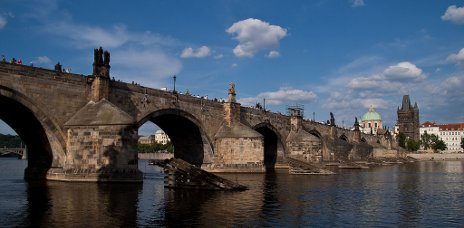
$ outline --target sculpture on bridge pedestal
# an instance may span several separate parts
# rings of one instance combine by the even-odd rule
[[[229,102],[236,102],[235,96],[236,98],[235,86],[233,82],[231,82],[230,85],[228,93],[229,98]]]
[[[110,53],[107,51],[103,51],[102,47],[98,48],[100,49],[94,49],[94,56],[93,71],[93,75],[97,76],[108,77],[109,79],[109,73],[110,67],[109,62],[110,64]]]
[[[335,126],[335,120],[334,116],[332,112],[330,112],[330,124],[331,126]]]
[[[358,120],[356,116],[355,118],[354,129],[355,131],[359,131],[360,130],[359,127],[360,126]]]

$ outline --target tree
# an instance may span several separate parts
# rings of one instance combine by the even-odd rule
[[[6,135],[0,134],[0,147],[3,148],[3,147],[10,148],[16,148],[21,147],[22,144],[24,147],[24,144],[19,136],[15,135]]]
[[[424,150],[426,150],[430,148],[431,146],[431,135],[428,134],[426,130],[421,136],[420,142],[423,147]]]
[[[436,153],[439,149],[440,150],[442,151],[447,149],[447,147],[444,141],[440,139],[439,139],[432,148]]]
[[[431,147],[434,151],[436,154],[438,150],[446,150],[447,148],[447,147],[444,141],[442,140],[437,136],[433,134],[431,136]]]
[[[138,152],[141,153],[151,153],[162,152],[166,151],[170,153],[173,153],[174,151],[174,147],[172,143],[170,142],[167,143],[163,145],[164,144],[157,143],[155,142],[151,144],[138,144]]]
[[[464,149],[464,138],[461,138],[461,148]]]
[[[432,134],[428,136],[428,139],[429,147],[434,150],[435,154],[438,150],[446,150],[447,148],[447,147],[444,141],[440,139],[437,135],[433,134]]]
[[[420,147],[420,141],[416,141],[413,139],[409,138],[406,143],[406,149],[410,151],[417,151]]]
[[[406,136],[402,133],[400,132],[398,136],[398,145],[403,148],[406,148]]]

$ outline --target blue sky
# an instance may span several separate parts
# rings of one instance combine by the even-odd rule
[[[173,88],[172,75],[177,75],[176,89],[212,98],[225,98],[230,81],[235,83],[238,101],[244,106],[251,106],[266,99],[266,108],[285,114],[287,105],[304,104],[306,118],[311,118],[314,111],[317,121],[329,120],[329,112],[333,112],[339,125],[351,126],[355,116],[362,116],[371,104],[380,113],[386,126],[392,127],[396,121],[396,107],[401,105],[402,95],[407,94],[419,105],[421,122],[428,120],[442,123],[464,122],[464,1],[415,1],[394,0],[384,1],[363,0],[277,1],[270,0],[256,1],[213,0],[209,1],[115,1],[2,0],[0,7],[0,53],[8,58],[21,58],[23,63],[52,69],[56,61],[76,73],[91,74],[93,49],[101,46],[111,53],[111,76],[127,82],[134,81],[153,88]],[[0,122],[0,132],[9,133],[10,129]]]

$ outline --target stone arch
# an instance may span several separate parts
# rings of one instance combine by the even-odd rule
[[[310,129],[312,130],[307,130],[307,132],[317,137],[322,140],[322,134],[316,129]]]
[[[348,137],[344,134],[343,134],[338,138],[344,141],[348,142]]]
[[[55,121],[45,114],[30,98],[19,92],[6,87],[0,86],[0,118],[8,124],[21,138],[27,146],[28,166],[25,171],[25,179],[45,179],[50,168],[63,168],[65,161],[65,147],[66,143],[64,133],[58,126]]]
[[[277,162],[282,162],[284,159],[284,155],[286,151],[286,147],[282,142],[282,137],[275,127],[269,123],[265,122],[257,124],[252,128],[259,133],[264,136],[264,164],[267,171],[273,170]]]
[[[199,120],[191,114],[185,111],[177,109],[161,109],[152,112],[137,122],[139,127],[149,120],[159,126],[169,137],[174,146],[174,157],[182,159],[192,164],[199,166],[208,163],[212,163],[213,155],[213,145],[210,139],[204,130],[203,126]]]

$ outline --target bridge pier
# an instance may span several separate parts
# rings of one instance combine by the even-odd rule
[[[143,174],[138,170],[137,153],[137,129],[129,115],[104,99],[97,102],[91,101],[73,116],[65,125],[67,129],[67,151],[65,163],[62,169],[54,168],[50,169],[47,175],[47,179],[55,180],[68,181],[103,182],[142,182]]]
[[[138,139],[137,127],[133,118],[108,100],[110,88],[109,81],[109,53],[105,52],[101,49],[95,49],[93,77],[89,77],[91,85],[90,101],[65,123],[64,126],[67,132],[66,158],[62,168],[53,168],[48,171],[46,178],[51,180],[72,181],[97,182],[142,182],[144,176],[138,169],[137,147]]]
[[[208,171],[217,172],[265,172],[264,159],[264,137],[252,128],[241,123],[241,108],[240,104],[235,102],[235,91],[234,86],[232,83],[229,92],[229,101],[224,103],[224,121],[215,136],[215,159],[213,164],[203,165],[202,168]]]

